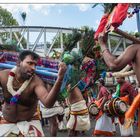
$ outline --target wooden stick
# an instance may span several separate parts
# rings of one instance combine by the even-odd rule
[[[117,33],[117,34],[121,35],[126,38],[132,41],[134,42],[132,43],[140,44],[140,39],[138,39],[134,37],[131,35],[130,35],[127,33],[117,28],[117,30],[116,28],[113,32]]]

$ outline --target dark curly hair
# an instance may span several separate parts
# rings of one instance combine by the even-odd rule
[[[19,56],[19,60],[22,61],[26,58],[26,56],[30,55],[34,60],[38,60],[40,58],[39,55],[32,51],[28,50],[23,50],[25,51],[20,52]]]

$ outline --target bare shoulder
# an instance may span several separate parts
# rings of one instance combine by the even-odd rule
[[[0,79],[2,79],[8,77],[8,75],[10,71],[10,69],[4,69],[6,70],[1,70],[0,73]]]
[[[139,49],[140,51],[140,44],[133,44],[129,46],[128,45],[127,49],[131,48],[135,49]]]
[[[37,85],[44,85],[44,82],[43,81],[39,76],[35,75],[34,77],[34,81],[37,87]]]
[[[0,73],[4,74],[8,74],[10,71],[10,69],[3,69],[5,70],[0,70]]]

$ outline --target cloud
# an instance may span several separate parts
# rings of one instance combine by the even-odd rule
[[[39,4],[36,4],[32,5],[33,9],[37,11],[41,10],[43,6],[44,8],[44,5]]]
[[[38,11],[36,12],[40,12],[45,15],[48,15],[52,12],[50,11],[54,9],[52,8],[56,8],[54,7],[58,5],[56,4],[0,4],[0,6],[1,6],[6,9],[13,14],[16,14],[18,12],[26,12],[28,14],[33,10]],[[91,4],[74,4],[74,6],[76,6],[80,11],[84,12],[90,9],[88,8],[91,8]],[[60,14],[62,13],[62,9],[58,9],[58,13]],[[64,6],[69,6],[69,4],[61,4]]]
[[[98,26],[99,25],[99,21],[100,22],[98,18],[95,22]]]
[[[27,13],[31,12],[30,11],[30,5],[26,4],[0,4],[1,7],[8,10],[9,12],[14,13],[21,11],[23,11]]]
[[[32,9],[36,11],[40,11],[40,12],[45,14],[46,16],[49,12],[49,10],[50,8],[55,6],[57,4],[0,4],[1,7],[2,5],[2,8],[6,9],[13,14],[20,11],[28,13],[31,12]]]
[[[76,4],[76,5],[79,9],[79,10],[84,12],[90,9],[91,8],[91,4]]]
[[[94,30],[97,30],[98,27],[100,22],[99,19],[97,19],[94,24]]]
[[[33,4],[35,5],[31,5],[32,9],[38,12],[40,12],[45,15],[48,15],[49,13],[49,8],[50,6],[49,5],[41,4]]]

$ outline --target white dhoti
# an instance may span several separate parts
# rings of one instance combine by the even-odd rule
[[[69,117],[69,113],[70,111],[68,107],[67,106],[64,110],[63,122],[62,120],[59,124],[59,130],[67,130],[67,122]]]
[[[64,108],[56,103],[55,104],[52,108],[46,108],[41,102],[40,104],[40,110],[42,114],[42,118],[47,118],[57,115],[63,115],[64,113]]]
[[[129,136],[133,136],[134,132],[133,133],[133,128],[132,123],[130,127],[126,129],[123,123],[122,125],[119,121],[119,125],[121,136],[126,136],[124,137]]]
[[[96,121],[95,130],[93,131],[93,135],[100,135],[109,136],[113,136],[114,128],[114,126],[111,118],[109,117],[104,113],[103,113],[101,117],[97,119],[99,120]]]
[[[32,137],[35,137],[33,136],[37,137],[37,136],[39,137],[44,136],[43,130],[41,125],[40,120],[31,120],[30,122],[26,121],[23,121],[15,123],[10,123],[3,121],[5,120],[0,120],[0,136],[3,137],[10,136],[10,134],[16,136]]]
[[[90,119],[88,110],[86,104],[85,100],[81,100],[83,101],[80,101],[71,105],[70,108],[70,117],[67,124],[67,128],[72,130],[81,131],[86,131],[90,129]]]

